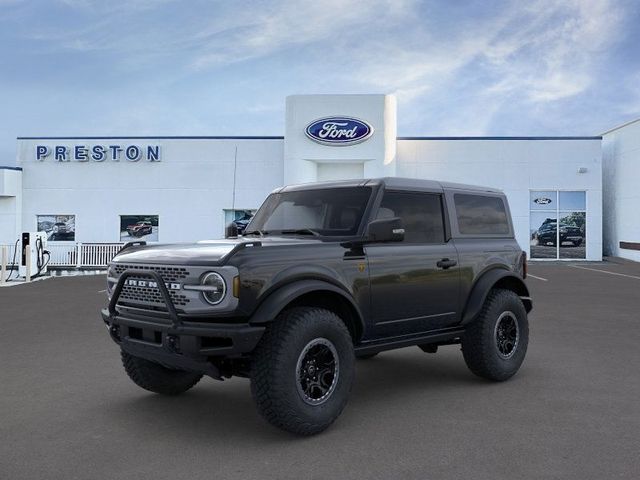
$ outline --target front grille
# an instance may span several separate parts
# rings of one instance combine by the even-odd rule
[[[166,282],[177,282],[185,279],[188,277],[189,273],[186,268],[180,267],[167,267],[159,266],[137,265],[115,264],[115,273],[119,276],[126,270],[134,269],[135,270],[151,270],[160,274]]]
[[[129,285],[125,283],[118,300],[119,303],[140,306],[146,306],[151,307],[156,310],[166,310],[166,306],[163,298],[158,288]],[[143,270],[154,271],[160,274],[165,283],[179,283],[189,277],[188,269],[181,267],[155,266],[149,265],[138,265],[116,264],[114,270],[117,277],[127,270]],[[184,307],[190,303],[190,299],[180,291],[174,290],[169,290],[169,294],[176,308]],[[151,277],[141,276],[130,276],[128,279],[137,280],[151,280]]]
[[[150,303],[164,305],[164,301],[160,292],[157,288],[145,287],[140,287],[128,285],[124,285],[120,294],[119,300],[137,303]],[[171,297],[175,306],[185,306],[191,301],[186,296],[175,291],[169,290],[170,297]],[[133,279],[135,277],[128,277]]]

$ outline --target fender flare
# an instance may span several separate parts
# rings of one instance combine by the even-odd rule
[[[334,284],[322,280],[308,279],[304,279],[285,284],[277,288],[264,299],[250,317],[250,323],[259,325],[269,323],[290,303],[303,295],[313,292],[325,291],[340,295],[348,304],[352,312],[353,319],[357,324],[353,325],[360,334],[364,331],[364,323],[362,313],[349,293]]]
[[[532,301],[527,287],[522,278],[511,271],[500,268],[493,268],[480,276],[472,288],[463,313],[461,325],[465,325],[472,321],[480,312],[490,290],[498,284],[504,288],[514,291],[520,297],[528,314],[532,309]]]

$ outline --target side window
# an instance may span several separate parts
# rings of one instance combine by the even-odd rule
[[[392,191],[385,191],[378,213],[377,218],[387,218],[398,217],[402,219],[405,232],[405,243],[431,243],[435,244],[444,243],[444,228],[441,196],[436,194],[416,193]]]
[[[458,225],[460,233],[466,235],[506,235],[510,233],[509,223],[504,202],[501,197],[477,195],[471,194],[454,194],[454,200]]]

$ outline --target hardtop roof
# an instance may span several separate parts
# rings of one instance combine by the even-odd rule
[[[449,182],[444,182],[432,180],[400,177],[378,177],[380,178],[356,179],[317,182],[289,185],[274,190],[274,193],[289,191],[351,187],[377,186],[382,184],[386,187],[393,188],[442,191],[447,190],[459,190],[492,193],[503,193],[500,189],[489,187]]]

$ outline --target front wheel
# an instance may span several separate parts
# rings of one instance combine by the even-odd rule
[[[198,373],[170,369],[158,364],[142,358],[131,355],[121,350],[122,362],[126,372],[132,381],[142,388],[152,392],[167,395],[175,395],[183,393],[193,387],[203,376]]]
[[[462,338],[462,350],[465,361],[469,369],[478,376],[495,381],[503,381],[513,376],[518,370],[524,360],[528,344],[528,327],[527,312],[520,298],[513,291],[501,289],[492,289],[488,295],[481,312],[478,316],[467,328]]]
[[[345,407],[353,381],[355,356],[351,337],[347,328],[340,318],[328,310],[312,307],[297,307],[281,313],[268,327],[253,356],[251,370],[251,390],[260,414],[270,423],[284,430],[301,435],[311,435],[321,432],[334,422]]]

